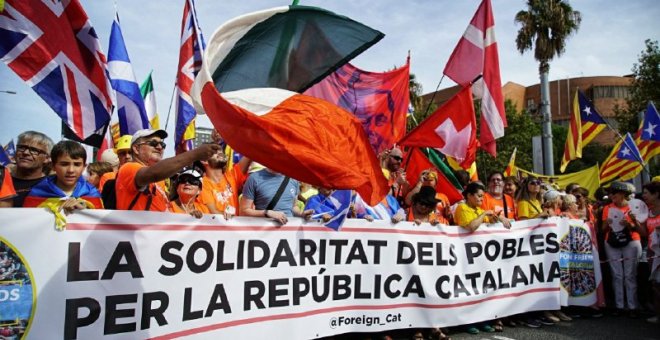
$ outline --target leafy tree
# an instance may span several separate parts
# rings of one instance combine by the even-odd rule
[[[505,102],[505,109],[508,126],[505,129],[505,135],[497,140],[497,158],[494,158],[489,154],[480,149],[477,153],[477,160],[478,172],[480,179],[484,180],[488,174],[494,171],[503,171],[506,167],[513,151],[517,146],[516,161],[516,165],[525,169],[531,170],[533,166],[532,137],[541,133],[541,128],[539,124],[532,119],[532,117],[524,112],[517,112],[515,105],[509,98]]]
[[[555,56],[559,57],[564,52],[566,41],[570,35],[577,31],[581,22],[581,14],[573,9],[565,0],[527,0],[527,10],[519,11],[515,17],[515,23],[522,25],[516,38],[516,45],[521,54],[528,50],[534,50],[534,57],[539,63],[539,68],[541,84],[541,99],[540,108],[544,123],[544,130],[551,135],[551,120],[549,106],[550,100],[548,86],[549,63]],[[545,167],[546,172],[554,170],[550,166],[552,159],[548,159]],[[544,150],[552,154],[552,150]]]
[[[437,107],[436,103],[431,103],[431,105],[425,103],[422,97],[423,89],[421,84],[417,81],[416,74],[410,73],[409,83],[410,103],[413,108],[413,112],[411,116],[407,121],[407,131],[410,131],[425,119],[432,113],[434,112]]]
[[[634,64],[632,69],[633,75],[633,80],[629,91],[630,95],[626,102],[626,107],[615,107],[615,117],[619,125],[619,129],[622,134],[629,132],[633,133],[638,130],[640,122],[639,117],[639,113],[645,110],[647,105],[648,101],[653,101],[657,108],[660,103],[660,49],[658,45],[658,41],[652,41],[648,38],[645,42],[645,48],[641,53],[639,57],[638,62]]]

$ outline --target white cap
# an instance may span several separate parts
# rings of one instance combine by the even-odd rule
[[[132,137],[131,146],[137,142],[140,138],[147,137],[154,135],[155,135],[161,138],[161,139],[165,139],[168,135],[166,131],[162,130],[142,129],[134,133]]]

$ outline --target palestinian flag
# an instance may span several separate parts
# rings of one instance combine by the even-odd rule
[[[216,30],[204,53],[202,68],[195,81],[192,93],[197,109],[206,112],[214,126],[233,149],[273,170],[313,185],[338,189],[354,189],[370,204],[378,204],[388,191],[387,182],[382,174],[379,163],[360,122],[351,113],[324,100],[302,95],[293,91],[302,92],[347,62],[383,37],[381,33],[352,20],[318,8],[291,6],[257,12],[233,19]]]

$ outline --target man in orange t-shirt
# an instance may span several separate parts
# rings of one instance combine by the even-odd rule
[[[484,195],[481,208],[486,211],[490,210],[497,214],[502,214],[501,216],[505,217],[510,220],[516,220],[516,212],[515,203],[512,197],[503,193],[504,183],[504,175],[500,172],[492,172],[488,178],[488,191]]]
[[[229,169],[227,169],[228,157],[222,150],[220,150],[207,160],[201,162],[205,168],[205,172],[202,181],[202,190],[198,199],[202,203],[208,208],[211,213],[215,214],[238,215],[239,202],[238,197],[247,178],[247,172],[252,161],[246,157],[241,158],[239,162],[235,164]]]
[[[195,149],[167,159],[162,159],[165,146],[164,139],[168,136],[165,130],[156,130],[144,129],[136,132],[132,137],[131,148],[133,161],[125,164],[119,169],[115,183],[116,187],[117,210],[126,210],[168,211],[168,200],[164,180],[174,175],[184,167],[198,160],[206,160],[220,149],[220,145],[210,144],[204,144]]]

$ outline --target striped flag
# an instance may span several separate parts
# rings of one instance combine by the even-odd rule
[[[472,19],[463,36],[459,41],[448,61],[443,73],[457,83],[464,87],[469,85],[479,74],[484,76],[472,85],[475,98],[481,98],[480,141],[480,147],[495,157],[496,153],[496,139],[504,136],[504,129],[507,125],[501,83],[497,45],[494,29],[495,24],[490,0],[483,0]]]
[[[181,29],[180,52],[177,72],[175,105],[176,111],[175,144],[176,152],[179,153],[192,149],[192,143],[195,137],[195,127],[194,120],[196,113],[190,94],[193,82],[201,67],[202,61],[202,55],[205,48],[205,45],[201,30],[198,23],[194,4],[194,0],[186,0],[184,8]]]
[[[41,97],[79,138],[86,139],[104,127],[110,119],[112,110],[111,89],[106,71],[106,58],[100,47],[97,34],[78,0],[63,1],[13,0],[6,0],[4,9],[0,14],[0,60],[4,62]]]
[[[660,134],[660,118],[658,118],[658,112],[653,104],[649,103],[639,130],[635,135],[635,143],[644,162],[647,162],[660,153],[660,137],[657,136]],[[621,149],[622,141],[619,141],[615,146],[601,168],[600,175],[600,182],[605,183],[615,179],[622,180],[629,180],[636,176],[643,168],[639,161],[624,159],[617,157],[618,151]],[[655,139],[649,138],[654,136]]]
[[[517,149],[517,146],[512,153],[508,164],[504,172],[503,173],[505,177],[514,176],[516,175],[517,171],[515,165],[515,161]]]
[[[140,93],[140,89],[137,83],[123,37],[119,22],[118,12],[116,14],[111,29],[108,56],[108,70],[110,75],[112,88],[116,91],[117,104],[117,108],[120,130],[122,135],[133,134],[139,130],[149,128],[149,122],[145,111],[144,102]]]
[[[142,84],[140,88],[141,95],[144,100],[144,104],[147,117],[150,123],[151,129],[160,129],[159,118],[157,110],[157,106],[154,89],[152,77],[152,72],[150,72],[147,78]]]
[[[577,158],[581,158],[582,154],[582,148],[588,144],[595,137],[607,126],[606,122],[598,112],[595,107],[583,93],[578,90],[574,97],[572,118],[570,122],[567,139],[565,145],[565,149],[560,169],[563,174],[569,162]]]

